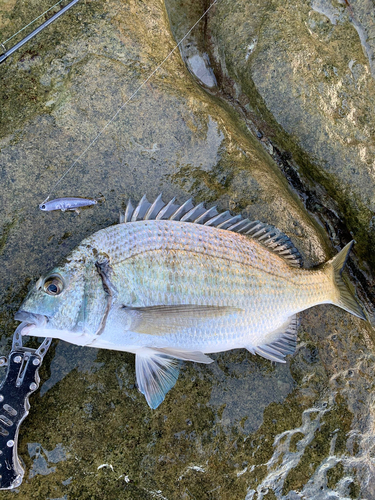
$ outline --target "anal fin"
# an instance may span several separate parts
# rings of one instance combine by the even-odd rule
[[[280,335],[273,341],[269,343],[256,346],[245,346],[252,354],[257,354],[267,359],[281,363],[286,363],[285,356],[288,354],[293,354],[295,351],[297,343],[297,333],[299,322],[296,314],[289,319],[287,324],[280,333]]]
[[[259,346],[254,348],[255,353],[267,359],[281,363],[286,363],[285,356],[285,355],[266,346],[262,346],[262,347]]]

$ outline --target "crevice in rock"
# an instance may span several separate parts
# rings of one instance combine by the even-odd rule
[[[277,140],[277,136],[288,136],[267,109],[254,84],[249,82],[253,94],[251,105],[248,97],[241,88],[241,84],[230,77],[227,70],[221,66],[220,58],[215,57],[215,47],[211,39],[209,31],[209,18],[205,18],[203,27],[193,32],[189,38],[189,44],[195,44],[195,50],[208,55],[217,82],[217,86],[202,85],[202,81],[194,73],[189,66],[186,53],[186,47],[182,45],[179,52],[196,81],[211,95],[216,97],[229,104],[244,121],[249,132],[255,137],[274,160],[293,191],[297,194],[311,217],[318,221],[325,231],[333,247],[338,251],[353,239],[352,235],[341,212],[337,202],[318,179],[323,176],[303,151],[294,143],[294,149],[299,150],[297,155],[284,149]],[[375,280],[371,270],[371,264],[360,260],[353,252],[347,265],[351,277],[355,284],[358,296],[368,310],[373,326],[375,323]],[[300,165],[295,156],[303,159],[304,165]],[[207,5],[203,2],[202,9]],[[287,137],[286,143],[291,139]]]

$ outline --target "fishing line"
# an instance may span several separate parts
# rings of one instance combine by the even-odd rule
[[[30,26],[36,21],[39,19],[55,7],[60,4],[63,0],[59,0],[59,1],[32,21],[27,25],[25,26],[16,33],[11,36],[11,37],[4,41],[0,44],[1,45],[4,47],[6,43],[10,41],[12,39],[17,35]]]
[[[74,161],[70,167],[65,171],[59,179],[53,186],[50,191],[47,197],[42,203],[46,203],[49,199],[52,193],[55,189],[66,176],[75,166],[78,162],[93,145],[101,136],[105,131],[108,127],[115,119],[124,107],[132,100],[143,87],[152,77],[164,64],[171,56],[197,25],[205,16],[209,11],[217,2],[219,0],[214,0],[207,9],[202,15],[177,44],[162,61],[150,74],[121,106],[101,130],[78,157]]]

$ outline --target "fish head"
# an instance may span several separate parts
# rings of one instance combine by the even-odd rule
[[[37,281],[28,294],[15,316],[16,320],[25,322],[37,328],[30,334],[41,336],[56,336],[48,334],[55,330],[67,330],[71,331],[78,328],[80,313],[83,307],[85,300],[85,275],[86,263],[84,258],[73,259],[66,260],[64,265],[55,268]],[[27,334],[23,330],[22,335]]]

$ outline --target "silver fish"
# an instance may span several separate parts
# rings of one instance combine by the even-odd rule
[[[71,197],[67,197],[63,198],[59,198],[39,204],[39,208],[43,211],[48,211],[61,210],[62,212],[67,211],[76,211],[78,214],[79,212],[78,208],[97,204],[97,201],[93,199],[78,198]]]
[[[298,312],[319,304],[334,304],[363,319],[364,313],[342,280],[341,274],[353,242],[349,244],[335,257],[321,266],[311,269],[301,269],[301,256],[288,237],[272,226],[233,215],[228,212],[218,213],[216,208],[205,209],[202,203],[195,206],[190,199],[181,206],[174,204],[174,199],[165,205],[160,195],[151,205],[144,196],[136,208],[129,202],[119,224],[102,229],[84,240],[70,254],[62,265],[40,278],[25,300],[15,318],[30,323],[22,331],[23,335],[59,338],[75,344],[130,352],[136,354],[136,375],[138,386],[151,408],[156,408],[176,382],[179,370],[177,360],[188,360],[204,363],[213,362],[206,354],[242,347],[269,360],[285,363],[285,356],[294,352],[297,340]]]

